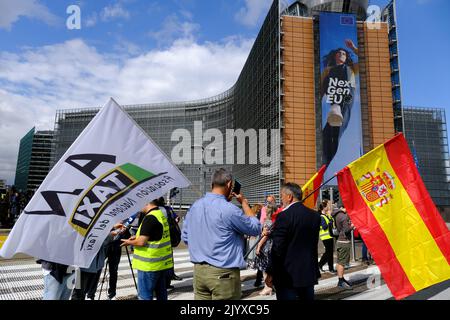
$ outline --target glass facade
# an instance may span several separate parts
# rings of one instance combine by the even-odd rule
[[[15,180],[14,184],[18,190],[26,191],[27,187],[29,168],[31,159],[32,147],[34,134],[35,132],[35,128],[32,128],[20,141],[19,151],[17,163],[16,168]]]
[[[280,27],[278,1],[274,1],[270,10],[256,39],[252,49],[235,86],[233,103],[235,116],[232,128],[253,129],[280,129],[280,65],[279,61]],[[278,195],[281,176],[281,172],[278,167],[267,175],[261,175],[261,164],[257,164],[233,165],[233,171],[242,184],[245,195],[254,202],[263,202],[265,193]],[[246,159],[250,159],[248,155],[258,153],[258,145],[249,143],[246,149]],[[281,159],[281,152],[278,141],[276,149],[277,155],[271,155],[272,158]],[[272,149],[268,145],[268,150]]]
[[[321,119],[318,78],[320,80],[318,48],[319,43],[318,22],[313,16],[321,10],[357,14],[359,20],[365,20],[368,0],[305,0],[294,2],[282,11],[281,16],[290,16],[308,21],[285,33],[280,15],[278,0],[273,2],[244,66],[234,86],[227,91],[211,98],[196,101],[123,106],[129,114],[169,157],[179,141],[171,141],[171,134],[177,129],[186,129],[191,135],[191,145],[198,147],[198,141],[194,141],[194,121],[202,121],[202,130],[219,129],[224,138],[224,162],[211,165],[202,163],[177,165],[193,185],[177,194],[174,201],[188,205],[200,197],[203,191],[209,190],[211,174],[215,168],[224,167],[232,170],[235,176],[242,184],[244,193],[251,203],[263,202],[265,194],[279,194],[280,184],[286,179],[300,183],[306,181],[321,164]],[[363,22],[358,22],[358,39],[360,46],[362,119],[364,135],[364,153],[383,142],[395,132],[406,132],[407,139],[413,138],[425,184],[438,205],[448,205],[450,197],[448,193],[449,177],[448,148],[446,140],[445,117],[437,116],[434,110],[420,109],[424,117],[415,119],[412,115],[418,113],[417,109],[409,112],[407,120],[403,116],[401,98],[398,50],[395,10],[395,0],[384,9],[382,29],[369,31]],[[261,174],[261,169],[269,166],[261,164],[259,143],[246,140],[245,155],[245,164],[237,163],[236,142],[232,150],[227,150],[226,129],[259,130],[280,130],[280,140],[274,149],[275,154],[270,154],[272,146],[266,146],[271,159],[279,159],[282,168],[277,166],[267,175]],[[55,125],[55,143],[51,163],[56,163],[97,112],[99,108],[93,109],[57,110]],[[286,117],[287,99],[289,93],[294,100],[290,101],[292,117]],[[426,139],[423,130],[429,130],[429,139],[438,139],[438,143]],[[310,148],[302,139],[309,141],[315,137],[315,144]],[[257,153],[257,164],[249,164],[249,159]],[[233,162],[226,161],[230,152],[234,154]],[[285,55],[285,44],[290,44],[289,55]],[[311,128],[312,134],[304,135],[306,127]],[[310,33],[304,30],[309,24],[313,27]],[[201,147],[206,148],[210,141],[204,141]],[[393,116],[391,112],[391,93],[393,98]],[[296,123],[301,122],[305,128],[298,128]],[[286,85],[287,80],[291,81],[292,87]],[[371,47],[369,43],[381,43]],[[285,57],[291,57],[293,61],[287,61]],[[292,132],[287,134],[288,125]],[[292,142],[290,155],[288,148]],[[313,164],[309,167],[308,158]],[[382,62],[380,56],[386,57]]]
[[[53,138],[53,131],[39,131],[35,132],[35,128],[32,128],[21,140],[19,150],[19,154],[17,163],[15,181],[15,185],[18,190],[24,191],[35,191],[44,180],[50,169]]]
[[[402,103],[400,69],[397,28],[396,7],[395,0],[392,0],[383,11],[382,16],[382,20],[388,23],[389,29],[389,46],[391,66],[392,95],[393,99],[394,119],[395,132],[404,132],[404,125]]]
[[[411,150],[415,156],[420,174],[432,198],[437,206],[450,206],[450,165],[446,119],[444,109],[432,108],[426,108],[404,107],[404,117],[405,135]]]
[[[368,4],[368,0],[302,0],[310,10],[310,14],[314,15],[320,12],[326,11],[330,12],[351,13],[356,14],[359,21],[365,21],[367,14],[366,12]]]
[[[125,110],[165,153],[170,157],[173,147],[179,142],[171,140],[172,132],[178,129],[187,129],[191,134],[192,142],[194,138],[194,121],[203,121],[203,131],[212,128],[216,128],[224,132],[226,128],[232,128],[232,106],[231,102],[233,89],[220,95],[204,100],[188,102],[124,106]],[[62,110],[57,111],[55,127],[55,147],[53,157],[53,164],[58,161],[99,110],[100,109],[84,109]],[[202,190],[208,190],[211,173],[215,166],[204,166],[200,164],[182,164],[177,166],[192,183],[191,187],[184,189],[173,199],[177,202],[190,203],[200,197]],[[231,166],[219,165],[219,167],[225,167],[231,170]],[[205,180],[201,173],[205,172]]]
[[[171,141],[172,132],[177,129],[186,129],[191,133],[192,145],[196,146],[194,139],[194,121],[202,121],[203,132],[209,129],[219,129],[225,138],[227,129],[279,129],[279,24],[278,1],[274,1],[261,29],[237,82],[230,90],[209,99],[187,102],[148,104],[123,107],[129,114],[169,157],[177,141]],[[242,184],[244,193],[251,203],[263,202],[265,193],[279,194],[280,171],[278,170],[269,175],[260,175],[261,166],[259,160],[257,164],[244,165],[227,163],[224,154],[224,162],[211,165],[197,164],[183,164],[177,165],[191,182],[192,186],[183,190],[174,199],[175,203],[190,204],[200,197],[203,190],[210,190],[211,175],[215,168],[224,167],[232,170],[235,176]],[[55,126],[55,148],[52,163],[56,163],[99,110],[100,109],[57,110]],[[251,154],[258,154],[258,144],[247,141],[245,151],[246,164]],[[277,144],[276,153],[280,159],[280,149]],[[236,162],[236,144],[235,142],[234,157]],[[204,142],[203,147],[207,146],[208,142]],[[232,150],[224,150],[226,154]]]

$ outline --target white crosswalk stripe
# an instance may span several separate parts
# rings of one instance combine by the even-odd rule
[[[43,273],[41,267],[32,260],[0,260],[0,300],[37,300],[42,299],[43,285]],[[183,279],[179,281],[171,281],[175,289],[169,291],[169,300],[194,300],[192,282],[193,284],[193,265],[190,261],[188,249],[179,249],[174,252],[175,266],[175,273]],[[119,266],[117,289],[117,299],[135,299],[137,294],[127,256],[123,254]],[[383,300],[393,298],[387,286],[383,282],[380,286],[370,289],[365,289],[345,298],[349,300]],[[268,296],[258,296],[253,285],[256,270],[243,270],[240,277],[248,280],[242,282],[242,293],[246,292],[243,300],[274,300],[276,295]],[[354,282],[366,279],[369,274],[380,273],[375,265],[366,269],[354,272],[350,270],[346,271],[346,277]],[[316,294],[321,291],[328,290],[335,291],[337,276],[321,280],[315,287]],[[425,299],[441,299],[448,300],[450,296],[450,284],[430,293]],[[96,298],[107,300],[108,274],[103,282],[104,270],[103,270],[99,281]],[[103,287],[100,295],[102,283]]]
[[[4,260],[0,262],[0,300],[35,300],[42,299],[43,285],[43,273],[40,265],[33,260],[14,260],[12,261]],[[194,298],[192,285],[193,279],[193,265],[190,261],[189,253],[187,249],[182,249],[174,251],[175,273],[184,280],[178,281],[172,281],[172,285],[176,288],[173,290],[169,290],[169,299],[185,299],[189,300]],[[131,270],[128,259],[126,255],[122,255],[119,266],[117,286],[117,299],[132,298],[136,295],[136,291]],[[103,282],[104,269],[103,269],[98,286],[96,298],[101,297],[102,300],[107,300],[108,274]],[[242,276],[248,276],[256,273],[254,270],[245,270],[240,272]],[[247,288],[252,280],[243,285]],[[103,288],[100,296],[100,289],[103,283]],[[137,276],[136,270],[134,271],[135,278]]]
[[[0,262],[0,300],[25,299],[42,299],[43,283],[43,274],[41,266],[33,260],[14,260],[12,261],[4,260]],[[122,255],[119,266],[117,289],[117,296],[118,298],[136,295],[136,291],[131,270],[128,259],[126,255]],[[182,277],[192,277],[193,265],[190,261],[188,250],[178,250],[174,252],[175,272]],[[103,282],[102,299],[107,299],[107,294],[108,278]],[[103,279],[104,271],[102,273],[97,291],[97,298],[100,293],[100,287]],[[190,278],[177,282],[177,287],[184,284]],[[192,285],[192,280],[189,284]],[[137,276],[135,270],[134,274]]]

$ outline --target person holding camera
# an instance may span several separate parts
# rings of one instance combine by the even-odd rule
[[[246,263],[244,259],[244,235],[258,236],[261,229],[261,224],[250,207],[247,200],[237,189],[233,190],[233,175],[225,169],[221,168],[215,171],[212,177],[212,190],[194,203],[187,214],[183,225],[182,240],[188,245],[191,261],[194,265],[194,278],[193,283],[195,300],[236,300],[241,298],[241,292],[240,269],[246,268]],[[230,202],[234,196],[242,206],[242,210]]]

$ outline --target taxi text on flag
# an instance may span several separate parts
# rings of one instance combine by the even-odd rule
[[[0,255],[8,259],[18,252],[25,253],[36,258],[67,265],[72,265],[88,268],[114,224],[129,217],[140,210],[150,201],[164,195],[171,189],[177,187],[182,188],[190,185],[189,181],[160,149],[117,103],[112,98],[95,116],[49,173],[19,218],[1,250]]]
[[[326,170],[326,166],[324,164],[319,170],[308,182],[306,182],[302,188],[302,194],[303,192],[302,198],[305,198],[315,190],[321,186],[323,179],[324,174]],[[303,204],[307,207],[311,209],[314,209],[316,205],[319,195],[320,190],[319,190],[315,192],[315,194],[306,199]]]
[[[400,134],[349,165],[338,173],[338,184],[340,194],[351,220],[360,233],[381,272],[387,285],[396,299],[402,299],[418,291],[446,280],[450,278],[450,233],[426,189],[418,171],[404,136]]]

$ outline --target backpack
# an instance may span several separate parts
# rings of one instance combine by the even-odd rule
[[[335,237],[333,238],[338,238],[339,236],[339,232],[336,225],[335,219],[336,218],[332,217],[328,219],[330,220],[329,221],[328,228],[330,236]]]
[[[173,213],[171,208],[166,207],[168,223],[169,225],[169,229],[171,242],[171,246],[173,247],[177,247],[181,241],[181,232],[180,228],[178,224],[175,220],[173,216]]]

